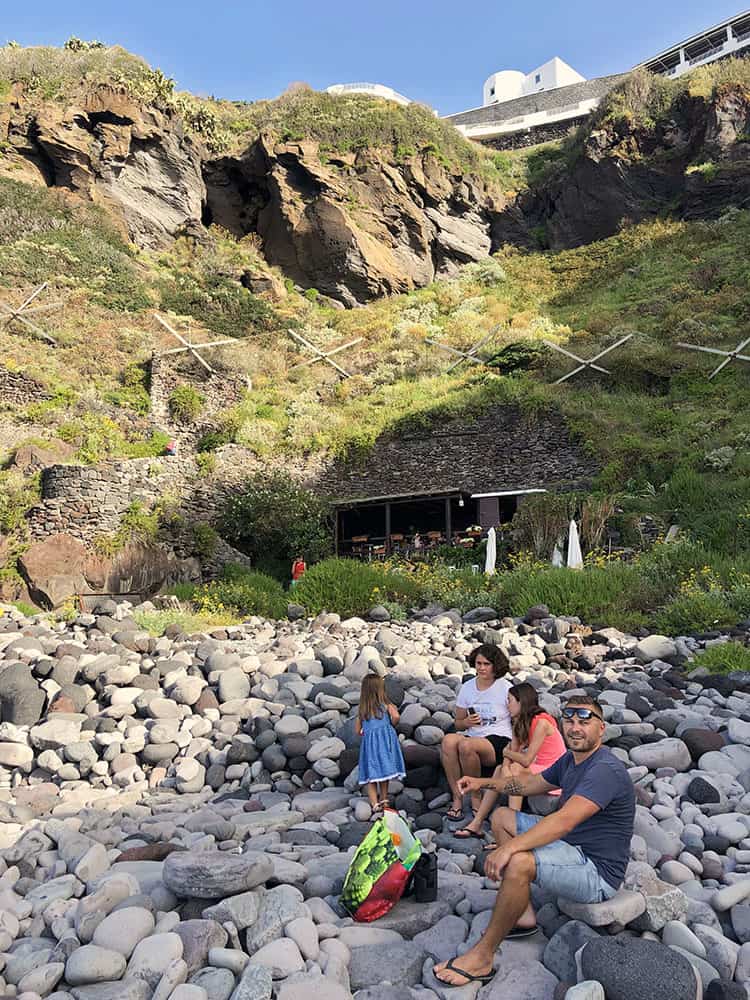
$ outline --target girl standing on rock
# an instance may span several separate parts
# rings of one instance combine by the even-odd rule
[[[457,786],[458,780],[463,776],[479,777],[485,768],[488,774],[502,762],[504,748],[510,743],[512,735],[507,696],[511,686],[504,678],[509,668],[509,658],[499,646],[492,644],[482,644],[472,651],[468,658],[470,667],[475,671],[476,677],[462,685],[456,699],[455,733],[447,734],[441,743],[441,760],[454,799],[447,813],[448,819],[457,820],[463,816],[463,797]],[[479,809],[481,798],[478,792],[472,794],[472,808]]]
[[[362,682],[358,716],[356,720],[356,730],[361,739],[359,758],[359,785],[365,785],[370,804],[374,812],[380,812],[389,806],[388,793],[388,780],[405,778],[405,765],[397,734],[394,728],[400,717],[398,710],[386,697],[384,678],[371,674],[364,678]]]
[[[524,682],[511,687],[508,693],[508,706],[512,722],[513,736],[510,747],[505,749],[502,766],[496,768],[493,777],[508,779],[540,773],[557,761],[566,751],[565,743],[554,718],[542,709],[539,704],[537,691],[531,684]],[[493,790],[487,790],[473,819],[463,828],[453,835],[460,838],[481,837],[483,823],[495,807],[499,794]],[[521,796],[508,796],[508,806],[515,811],[521,811],[522,800]],[[554,789],[549,795],[560,795],[559,789]]]

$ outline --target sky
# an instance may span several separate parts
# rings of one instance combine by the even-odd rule
[[[23,45],[61,44],[71,35],[124,46],[177,80],[178,87],[198,94],[249,101],[277,96],[293,81],[304,81],[316,89],[343,82],[366,81],[383,83],[446,114],[481,105],[482,82],[493,72],[511,68],[528,72],[557,54],[587,78],[624,71],[665,48],[743,9],[742,0],[630,0],[625,4],[604,0],[491,0],[379,0],[147,0],[39,0],[24,4],[3,0],[0,45],[11,38]]]

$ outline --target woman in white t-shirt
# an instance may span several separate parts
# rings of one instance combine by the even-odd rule
[[[504,677],[509,668],[509,660],[504,651],[494,644],[481,644],[469,656],[469,665],[476,672],[476,677],[462,685],[456,699],[455,733],[447,734],[441,743],[441,759],[452,794],[452,802],[447,814],[450,819],[460,819],[463,814],[463,798],[457,787],[458,780],[463,776],[480,777],[483,767],[491,773],[503,760],[503,750],[512,739],[512,725],[508,707],[508,695],[511,685]],[[482,797],[478,792],[472,799],[473,808],[478,809]]]

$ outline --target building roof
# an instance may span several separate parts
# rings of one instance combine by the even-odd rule
[[[697,33],[671,45],[655,55],[637,64],[636,68],[658,61],[671,53],[675,50],[690,44],[716,32],[726,28],[732,24],[746,17],[750,18],[750,9],[739,12],[708,28],[702,30]]]
[[[484,124],[497,123],[539,112],[555,112],[583,101],[601,98],[627,75],[615,74],[610,76],[597,78],[562,87],[535,93],[503,102],[480,107],[448,116],[446,119],[455,125]]]

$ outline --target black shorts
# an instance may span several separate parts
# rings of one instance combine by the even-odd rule
[[[497,766],[501,765],[503,761],[504,749],[511,741],[509,738],[494,734],[483,737],[492,744],[495,751],[495,758],[496,760],[494,765],[482,765],[482,777],[487,777],[491,776]]]

